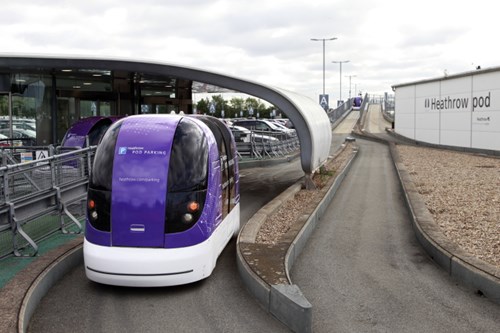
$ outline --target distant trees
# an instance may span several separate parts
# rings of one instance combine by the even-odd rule
[[[273,111],[276,110],[274,115],[281,113],[272,105],[268,106],[256,98],[248,97],[245,99],[238,97],[234,97],[229,101],[225,100],[222,95],[213,95],[210,100],[208,97],[200,100],[196,103],[197,114],[203,114],[212,115],[219,118],[225,118],[248,117],[250,116],[262,118],[273,118]],[[224,115],[222,117],[222,111]]]
[[[35,119],[36,117],[36,102],[34,98],[25,97],[19,96],[12,96],[12,112],[13,116],[17,117]],[[7,95],[5,95],[0,97],[0,115],[5,116],[9,116],[9,108]]]

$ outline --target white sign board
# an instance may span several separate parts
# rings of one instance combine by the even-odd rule
[[[495,150],[500,150],[500,70],[492,72],[474,72],[469,75],[465,75],[406,85],[400,87],[396,86],[395,97],[396,102],[395,121],[395,129],[397,133],[416,140],[437,144],[464,147]]]
[[[36,153],[36,160],[44,159],[45,158],[49,157],[48,151],[46,150],[37,150]]]

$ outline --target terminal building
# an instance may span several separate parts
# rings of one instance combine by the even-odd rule
[[[96,116],[124,116],[148,113],[167,113],[183,111],[188,114],[193,113],[193,101],[192,97],[195,86],[215,86],[257,97],[275,106],[285,114],[295,126],[301,147],[301,164],[305,173],[310,174],[326,161],[329,154],[329,146],[324,142],[331,142],[331,132],[329,119],[325,112],[316,102],[297,93],[245,79],[195,68],[164,63],[115,59],[36,56],[18,56],[0,55],[0,145],[7,140],[31,140],[30,145],[45,146],[51,144],[60,145],[69,127],[80,119]]]
[[[1,137],[16,138],[31,137],[34,145],[60,144],[68,128],[79,119],[94,116],[122,116],[146,113],[166,113],[182,111],[192,113],[192,93],[193,81],[173,76],[145,71],[141,71],[140,62],[134,67],[133,63],[116,61],[112,62],[84,59],[68,59],[0,57],[0,131]]]
[[[395,93],[395,131],[399,134],[414,140],[442,146],[493,151],[500,151],[500,67],[493,67],[431,79],[395,85],[393,89]]]

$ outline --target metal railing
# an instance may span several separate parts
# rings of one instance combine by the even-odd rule
[[[238,156],[241,159],[245,157],[253,159],[277,158],[295,154],[300,148],[300,144],[297,135],[293,133],[286,134],[281,132],[257,131],[252,131],[247,141],[236,142]]]
[[[13,147],[1,149],[2,167],[0,167],[0,242],[1,248],[0,257],[11,254],[18,256],[35,255],[38,250],[37,241],[55,232],[60,231],[64,233],[74,232],[79,233],[83,230],[78,217],[82,217],[84,213],[83,205],[86,199],[87,186],[92,162],[96,147],[80,149],[53,155],[55,151],[62,151],[51,147]],[[23,163],[18,162],[24,156],[34,156],[39,148],[43,148],[53,156]],[[30,254],[23,253],[27,247],[33,248]],[[8,242],[9,237],[11,246],[6,246]],[[72,225],[74,231],[69,230]]]
[[[395,102],[394,95],[391,95],[386,93],[383,97],[383,98],[381,102],[382,113],[384,118],[389,122],[393,123],[394,122],[395,114]]]
[[[353,98],[347,100],[336,108],[337,109],[332,109],[327,112],[329,118],[331,123],[334,123],[339,119],[345,114],[352,109]]]

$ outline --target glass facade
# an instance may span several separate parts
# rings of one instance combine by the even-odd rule
[[[60,144],[68,128],[79,119],[95,116],[123,116],[144,113],[166,113],[182,111],[192,113],[191,96],[192,82],[171,77],[145,74],[136,72],[75,68],[54,69],[50,68],[0,68],[0,146],[4,142],[15,142],[7,139],[18,139],[14,144],[37,145]]]
[[[0,133],[3,138],[15,139],[14,144],[19,145],[35,145],[39,136],[42,143],[48,144],[50,135],[49,129],[52,119],[52,115],[50,111],[50,106],[52,90],[51,87],[52,81],[51,77],[43,74],[14,73],[12,74],[2,74],[2,86],[0,86],[2,93],[2,98],[0,104]]]

